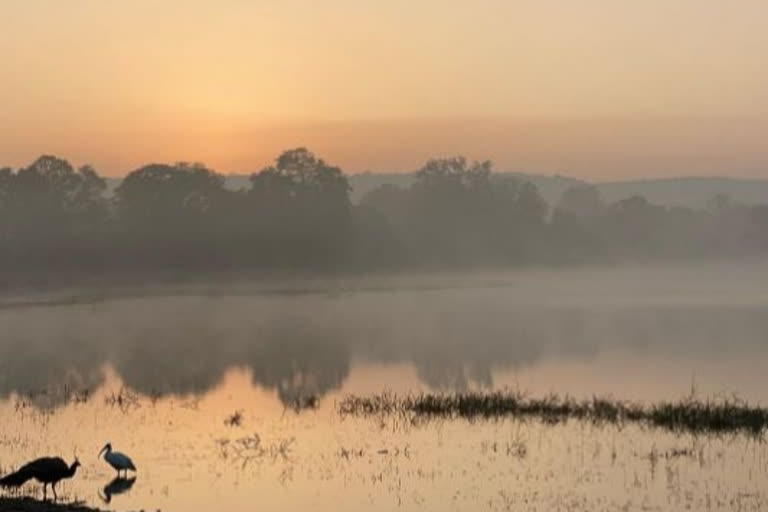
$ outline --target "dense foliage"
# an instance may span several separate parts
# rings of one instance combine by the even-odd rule
[[[502,266],[541,263],[644,261],[761,257],[768,253],[768,205],[746,206],[719,195],[698,209],[651,204],[638,195],[607,204],[594,186],[580,185],[568,189],[555,207],[548,206],[532,183],[492,176],[491,162],[468,162],[461,157],[429,160],[415,175],[415,183],[407,188],[387,184],[368,192],[357,205],[350,202],[350,186],[343,172],[301,147],[283,152],[272,165],[251,176],[249,188],[228,190],[223,176],[200,164],[150,164],[130,172],[112,194],[107,194],[105,181],[89,165],[76,169],[68,161],[47,155],[20,169],[0,168],[0,259],[6,275],[25,276],[69,271],[73,275],[126,270],[141,272],[170,269],[184,271],[303,269],[317,270]]]

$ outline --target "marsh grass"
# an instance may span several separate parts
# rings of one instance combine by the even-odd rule
[[[768,409],[736,399],[712,400],[703,401],[691,397],[675,402],[662,402],[645,404],[598,397],[582,400],[553,394],[540,398],[531,398],[520,392],[500,391],[490,392],[471,391],[456,393],[433,393],[398,395],[387,392],[368,396],[349,395],[335,405],[340,416],[383,417],[396,415],[414,424],[432,420],[464,419],[469,421],[502,419],[508,417],[523,419],[536,419],[547,424],[557,424],[573,419],[599,425],[610,424],[620,426],[631,423],[675,432],[711,435],[741,433],[760,438],[768,426]]]
[[[318,409],[320,404],[320,397],[316,394],[311,394],[307,395],[303,395],[297,396],[291,400],[284,403],[284,411],[291,411],[298,414],[304,411],[313,411]]]
[[[16,393],[14,404],[14,408],[17,413],[23,413],[28,410],[44,411],[51,412],[56,408],[62,405],[71,404],[75,405],[89,403],[93,390],[89,388],[75,388],[65,385],[24,391]]]
[[[121,387],[118,393],[112,392],[104,398],[104,402],[107,406],[116,407],[125,412],[131,409],[140,407],[141,397],[137,392],[125,387]]]

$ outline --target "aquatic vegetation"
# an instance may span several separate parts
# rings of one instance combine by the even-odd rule
[[[316,394],[311,394],[307,395],[301,395],[285,402],[284,405],[285,409],[289,409],[296,413],[299,413],[306,410],[314,410],[318,409],[320,402],[320,397]]]
[[[237,410],[226,418],[224,422],[225,425],[231,427],[237,427],[241,426],[244,418],[243,411],[241,410]]]
[[[385,393],[368,396],[349,395],[337,403],[337,411],[342,416],[382,417],[396,415],[415,424],[421,421],[453,419],[475,420],[493,420],[513,417],[521,419],[534,418],[546,423],[555,424],[572,419],[599,424],[613,424],[621,426],[626,423],[634,423],[675,432],[685,432],[697,434],[714,434],[743,433],[754,436],[761,436],[768,427],[768,409],[735,399],[718,401],[688,398],[675,402],[661,402],[648,405],[598,397],[582,400],[553,394],[542,398],[531,398],[520,392],[500,391],[490,392],[471,391],[458,393],[432,393],[400,395]]]
[[[52,412],[57,407],[68,404],[87,404],[92,394],[92,389],[88,388],[74,388],[65,384],[60,386],[51,386],[43,388],[26,390],[18,393],[15,398],[14,407],[17,412],[23,412],[26,410],[32,410]]]
[[[362,458],[364,455],[364,451],[362,448],[358,448],[348,449],[342,446],[339,451],[339,457],[343,458],[348,460],[352,458]]]
[[[263,444],[258,432],[252,435],[243,437],[232,440],[225,438],[215,440],[219,451],[219,455],[224,459],[228,459],[240,463],[243,469],[253,462],[260,462],[267,459],[273,462],[278,460],[291,461],[291,453],[295,442],[295,438],[280,439],[268,445]]]
[[[113,391],[105,397],[105,404],[110,406],[117,407],[122,410],[126,411],[132,408],[140,407],[140,398],[139,394],[132,390],[125,387],[122,387],[116,395]]]

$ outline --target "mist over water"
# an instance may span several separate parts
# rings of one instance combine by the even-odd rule
[[[11,467],[46,453],[77,453],[84,465],[78,477],[59,487],[65,497],[120,510],[150,509],[204,511],[225,505],[230,511],[251,510],[254,502],[268,509],[301,510],[316,508],[391,510],[473,509],[481,502],[491,510],[506,510],[524,502],[553,510],[567,502],[572,510],[641,508],[731,510],[735,502],[745,510],[760,510],[768,501],[763,485],[768,457],[761,441],[735,434],[720,438],[642,428],[635,425],[593,425],[575,420],[556,425],[519,418],[469,422],[453,419],[420,425],[392,418],[340,418],[336,406],[347,395],[507,389],[541,397],[553,393],[587,399],[595,395],[648,403],[694,396],[702,400],[743,399],[762,404],[768,400],[763,369],[768,361],[768,297],[760,280],[767,267],[760,265],[591,267],[567,269],[273,280],[252,282],[65,289],[3,296],[0,312],[0,419],[0,466]],[[106,440],[132,456],[139,468],[134,481],[117,481],[107,464],[93,455]]]
[[[652,392],[626,398],[646,399],[678,397],[694,386],[710,392],[734,392],[753,399],[768,399],[758,388],[738,389],[745,377],[725,362],[741,358],[750,365],[762,360],[768,336],[768,297],[759,283],[764,267],[697,266],[692,268],[624,267],[609,269],[549,270],[438,276],[434,275],[284,282],[267,288],[244,284],[230,295],[213,285],[195,288],[133,289],[96,299],[82,291],[49,296],[8,298],[0,312],[0,397],[58,389],[92,389],[103,383],[106,369],[112,368],[127,387],[145,395],[200,395],[218,385],[229,368],[243,368],[249,371],[254,385],[274,391],[285,404],[308,394],[321,396],[341,388],[355,365],[405,365],[413,368],[423,389],[456,390],[510,386],[566,393],[573,383],[536,381],[536,372],[559,367],[593,366],[591,379],[615,371],[601,366],[607,358],[634,374],[651,369],[650,382],[659,377],[651,367],[633,365],[633,359],[679,364],[679,371],[665,396],[654,397]],[[622,398],[621,381],[613,387],[600,384],[594,393],[609,391]],[[58,406],[56,394],[39,396],[49,406]],[[711,362],[722,362],[720,369],[712,369]]]
[[[403,2],[121,2],[0,2],[0,204],[0,512],[332,510],[337,511],[768,511],[768,190],[766,37],[764,3],[685,0],[674,2]]]

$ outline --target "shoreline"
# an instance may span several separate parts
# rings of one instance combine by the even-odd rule
[[[81,501],[77,501],[69,503],[57,503],[49,501],[42,501],[29,497],[0,497],[0,512],[108,512],[105,510],[93,508],[87,506]]]

